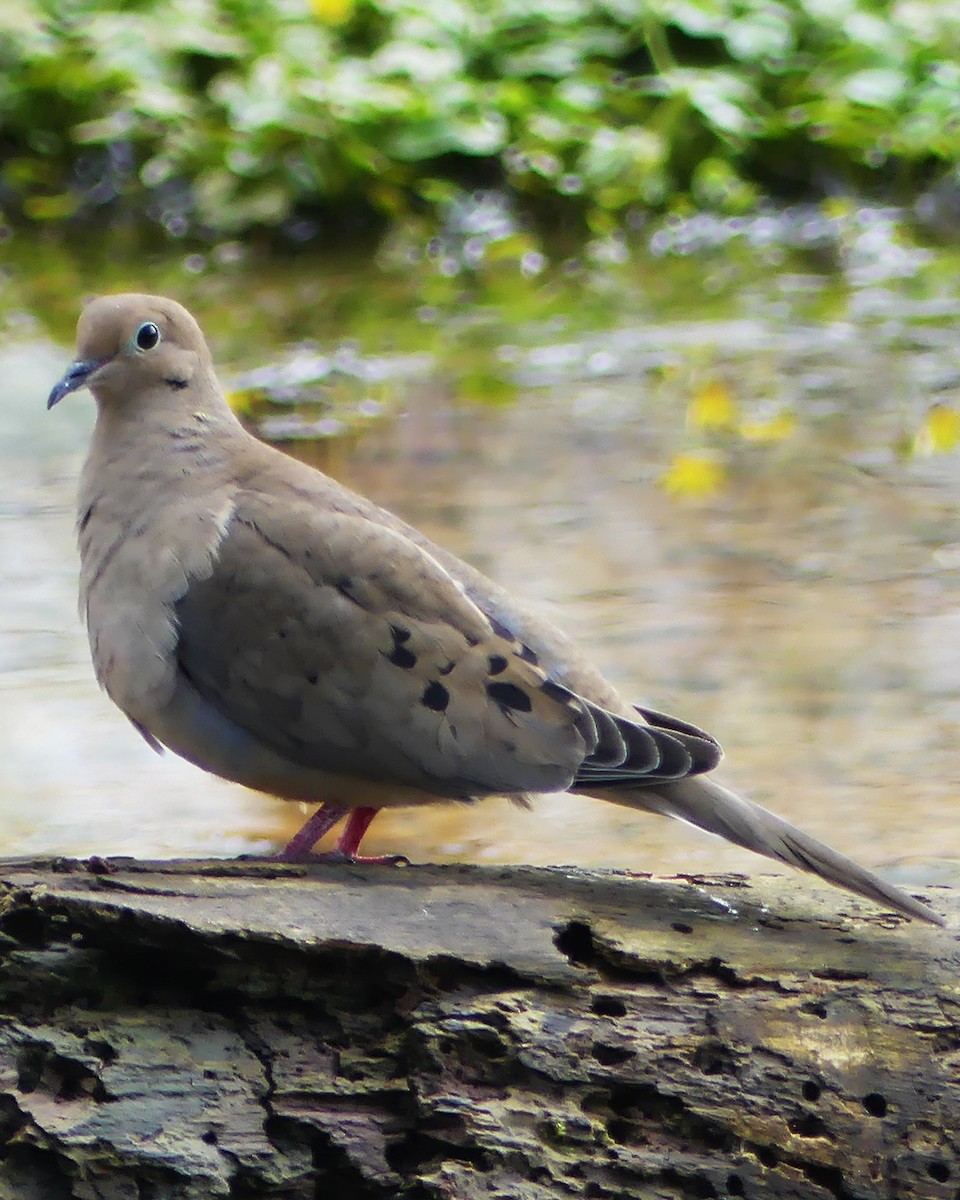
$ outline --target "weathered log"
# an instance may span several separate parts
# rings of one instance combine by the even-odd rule
[[[19,861],[0,862],[0,1155],[0,1197],[7,1200],[203,1200],[214,1197],[365,1198],[730,1197],[796,1198],[957,1197],[960,1192],[960,976],[956,943],[958,900],[945,889],[932,891],[934,906],[951,917],[947,931],[907,923],[842,894],[797,879],[691,878],[667,880],[575,869],[295,866],[251,862]]]

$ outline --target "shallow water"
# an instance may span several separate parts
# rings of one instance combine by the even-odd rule
[[[350,272],[318,264],[153,261],[135,285],[128,266],[107,285],[165,290],[192,304],[206,321],[226,381],[308,337],[324,352],[341,345],[360,355],[427,355],[376,389],[376,404],[389,414],[358,435],[311,450],[336,474],[537,603],[580,641],[628,695],[709,728],[726,746],[722,778],[869,865],[892,866],[903,879],[948,878],[959,849],[957,782],[960,771],[960,532],[957,452],[902,458],[932,402],[956,399],[958,289],[942,255],[920,256],[907,271],[893,238],[870,255],[861,247],[821,273],[791,253],[776,268],[739,245],[673,259],[638,252],[611,272],[525,280],[500,304],[494,281],[474,282],[459,299],[422,266],[415,297],[381,264]],[[68,359],[72,300],[31,284],[23,261],[13,272],[0,365],[5,396],[0,438],[0,700],[0,853],[211,855],[267,851],[302,821],[300,809],[215,780],[172,757],[154,755],[96,688],[76,610],[73,491],[94,411],[88,394],[72,396],[48,416],[43,399]],[[380,815],[364,845],[370,852],[403,852],[415,860],[574,863],[666,872],[765,868],[754,857],[674,823],[579,797],[544,797],[530,814],[500,802]],[[720,380],[746,417],[759,421],[786,407],[796,420],[790,436],[769,444],[695,427],[690,402],[705,380]],[[660,479],[674,455],[705,449],[727,472],[723,488],[701,498],[669,495]],[[95,265],[71,264],[72,292],[98,288]],[[499,403],[481,404],[485,383]]]

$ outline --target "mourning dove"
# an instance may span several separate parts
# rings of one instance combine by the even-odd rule
[[[188,311],[172,300],[139,294],[97,298],[83,310],[77,330],[77,358],[50,394],[48,408],[83,386],[93,391],[99,413],[79,487],[80,599],[98,682],[153,748],[167,747],[207,771],[279,797],[322,805],[280,855],[306,859],[318,837],[346,816],[338,854],[354,859],[365,830],[379,808],[505,796],[524,803],[529,793],[568,790],[678,818],[765,856],[807,871],[904,914],[942,924],[928,907],[778,817],[705,777],[722,758],[717,741],[691,724],[627,703],[566,637],[495,584],[389,512],[248,434],[222,394],[202,332]]]

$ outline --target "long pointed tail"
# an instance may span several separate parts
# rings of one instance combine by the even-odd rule
[[[773,813],[737,795],[708,778],[701,776],[644,788],[611,788],[594,793],[621,805],[649,810],[684,821],[757,853],[816,875],[827,881],[906,915],[938,925],[944,925],[944,920],[927,906]]]

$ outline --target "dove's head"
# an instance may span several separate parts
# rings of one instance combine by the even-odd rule
[[[173,300],[148,295],[122,294],[96,298],[84,307],[77,326],[76,359],[50,393],[47,408],[51,408],[69,393],[88,386],[99,402],[135,403],[141,396],[153,401],[162,394],[185,394],[190,385],[212,372],[210,357],[202,332],[189,312]]]

